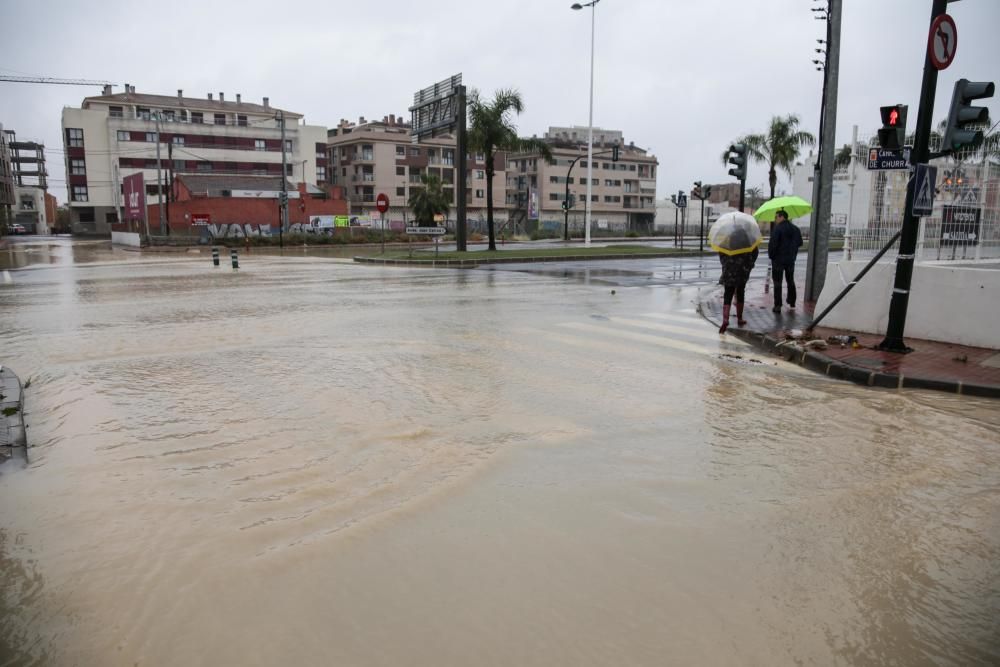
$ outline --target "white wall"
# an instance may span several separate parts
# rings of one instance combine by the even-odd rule
[[[849,169],[835,172],[832,188],[831,213],[833,226],[843,226],[848,219],[852,229],[866,228],[869,215],[869,206],[871,191],[871,172],[867,170],[866,165],[859,160],[855,166],[855,181],[852,205]],[[792,172],[792,194],[812,203],[813,197],[813,179],[816,155],[809,155],[802,164],[795,165]],[[805,217],[796,221],[802,228],[809,228],[809,218]]]
[[[123,245],[133,247],[141,247],[141,236],[137,233],[127,232],[111,231],[112,245]]]
[[[971,268],[942,264],[918,264],[914,266],[905,331],[905,338],[918,338],[995,349],[1000,348],[1000,263],[984,264],[994,268]],[[869,333],[885,334],[888,312],[895,272],[895,263],[878,263],[831,312],[819,326]],[[816,314],[820,313],[844,288],[841,272],[848,283],[864,268],[866,261],[830,263],[827,269],[826,281],[816,307]]]

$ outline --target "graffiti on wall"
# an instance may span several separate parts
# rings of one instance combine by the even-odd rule
[[[239,238],[252,237],[271,236],[271,225],[267,224],[257,225],[248,223],[244,224],[240,223],[213,223],[205,226],[206,234],[213,238]]]
[[[277,230],[272,230],[272,225],[268,224],[234,223],[213,223],[204,226],[205,234],[212,238],[236,238],[277,236]],[[286,233],[293,234],[312,234],[321,232],[307,223],[294,223],[289,225]]]

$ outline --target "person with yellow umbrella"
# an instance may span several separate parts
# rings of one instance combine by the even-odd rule
[[[722,275],[719,282],[724,286],[723,319],[718,333],[725,333],[729,325],[732,303],[735,295],[738,326],[742,328],[747,324],[743,317],[746,284],[757,258],[762,237],[759,226],[755,219],[749,215],[741,212],[733,212],[722,215],[709,230],[708,239],[710,247],[718,253],[722,267]]]
[[[782,308],[782,285],[783,279],[787,284],[787,303],[790,309],[795,309],[797,294],[794,278],[794,270],[798,249],[803,245],[802,236],[798,226],[790,222],[790,218],[796,218],[810,213],[812,209],[809,203],[796,196],[787,196],[773,199],[765,203],[754,212],[754,218],[758,221],[775,221],[768,245],[768,256],[771,262],[771,277],[774,283],[774,313],[780,313]]]

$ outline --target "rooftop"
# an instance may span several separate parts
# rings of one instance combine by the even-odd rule
[[[244,101],[239,94],[236,100],[184,97],[181,89],[176,96],[135,93],[135,87],[126,84],[127,90],[121,93],[111,93],[107,87],[104,95],[85,97],[81,106],[85,109],[92,103],[146,105],[153,107],[181,108],[211,111],[243,112],[265,114],[272,114],[280,110],[290,118],[301,118],[302,114],[276,108],[269,105],[269,100],[265,96],[263,105]],[[219,93],[219,98],[224,98],[224,93]]]

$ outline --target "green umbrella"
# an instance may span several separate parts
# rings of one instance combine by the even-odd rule
[[[776,214],[779,210],[784,210],[787,214],[789,219],[794,219],[809,214],[813,209],[809,203],[797,196],[785,196],[775,198],[763,204],[754,212],[753,216],[757,221],[772,222],[775,220]]]

